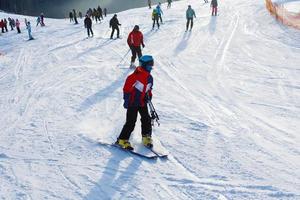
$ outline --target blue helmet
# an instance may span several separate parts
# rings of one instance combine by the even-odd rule
[[[152,70],[152,66],[154,65],[154,61],[152,56],[150,55],[145,55],[141,57],[140,56],[139,62],[141,67],[142,67],[149,72]]]

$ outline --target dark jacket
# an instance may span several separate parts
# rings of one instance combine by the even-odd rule
[[[118,20],[117,17],[113,17],[110,21],[110,27],[114,28],[118,28],[119,24],[120,26],[121,24],[120,25]]]
[[[92,20],[88,17],[86,17],[84,21],[84,24],[86,28],[91,28],[92,26]]]
[[[218,4],[217,0],[212,0],[211,2],[211,6],[216,7],[218,6]]]

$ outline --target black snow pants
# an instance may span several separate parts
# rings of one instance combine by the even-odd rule
[[[147,106],[143,106],[145,107],[130,107],[127,109],[126,118],[126,122],[119,136],[119,139],[122,139],[129,140],[130,136],[134,129],[137,118],[137,114],[139,113],[141,117],[141,130],[142,136],[145,135],[150,135],[150,137],[152,133],[151,118],[148,111]]]
[[[132,53],[131,62],[134,63],[136,59],[137,54],[139,59],[142,55],[141,47],[140,46],[136,47],[135,46],[131,46],[130,48]]]

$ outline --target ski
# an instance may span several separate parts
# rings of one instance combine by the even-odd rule
[[[150,147],[145,147],[148,149],[152,152],[159,158],[164,159],[168,158],[168,155],[166,154],[162,154],[164,153],[158,152],[158,151],[153,149],[153,146],[152,148]]]
[[[110,147],[114,147],[121,150],[125,152],[127,152],[131,154],[142,158],[149,159],[156,159],[161,157],[153,152],[156,155],[145,155],[141,153],[137,152],[133,150],[129,150],[122,148],[119,146],[113,143],[113,144],[102,142],[98,141],[98,144],[104,146]]]

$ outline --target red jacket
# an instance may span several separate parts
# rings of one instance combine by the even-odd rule
[[[124,97],[124,107],[126,108],[131,107],[135,107],[139,106],[141,107],[145,106],[146,101],[145,97],[147,92],[149,95],[151,99],[152,95],[151,91],[153,86],[153,77],[150,75],[151,74],[141,67],[137,67],[135,71],[130,75],[127,78],[123,88]]]
[[[4,22],[2,21],[0,21],[0,28],[4,27]]]
[[[142,44],[144,44],[143,41],[143,34],[139,31],[132,31],[128,36],[127,42],[129,46],[133,46],[138,47]]]

